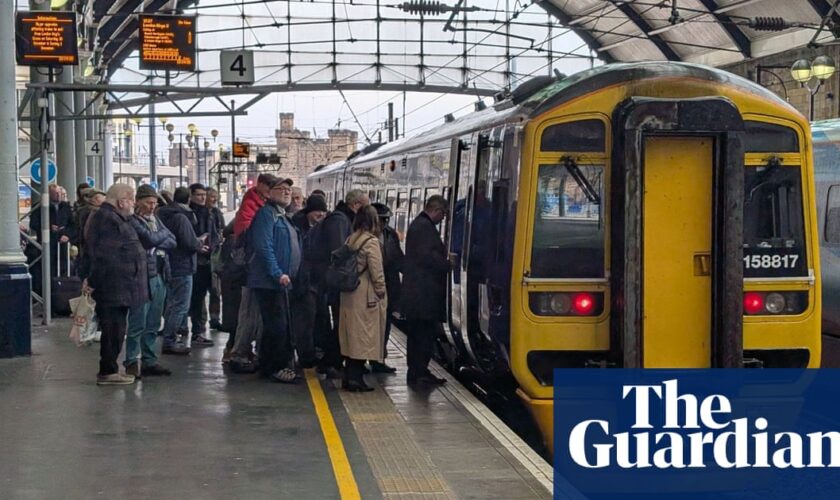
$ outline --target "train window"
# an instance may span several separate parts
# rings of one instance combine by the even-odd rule
[[[776,164],[764,167],[749,167],[745,169],[744,234],[744,277],[782,277],[807,275],[807,267],[805,253],[804,225],[801,184],[801,175],[799,167],[789,167]]]
[[[368,197],[371,202],[376,201],[375,194],[376,196],[376,192],[373,190],[369,190],[368,193]]]
[[[392,189],[390,189],[386,191],[386,199],[385,204],[394,211],[396,208],[396,191]]]
[[[605,141],[605,127],[603,121],[591,119],[558,124],[547,127],[542,134],[540,149],[544,151],[590,152],[604,152],[606,148]]]
[[[395,215],[395,229],[403,233],[407,231],[408,221],[407,211],[408,199],[408,195],[406,191],[399,191],[397,195]]]
[[[792,129],[788,127],[769,123],[748,120],[744,122],[745,124],[745,152],[750,153],[779,152],[799,152],[798,138],[796,132]]]
[[[827,198],[827,202],[825,214],[825,222],[824,237],[825,241],[833,246],[840,245],[840,185],[832,185],[829,189]]]
[[[421,197],[422,190],[418,188],[410,190],[410,204],[409,217],[411,220],[422,211],[424,205],[424,201]]]
[[[540,165],[539,169],[531,257],[531,278],[599,278],[604,276],[605,230],[601,213],[604,184],[603,166],[567,164]]]
[[[384,201],[383,190],[378,190],[376,194],[376,201],[380,203],[383,203]]]

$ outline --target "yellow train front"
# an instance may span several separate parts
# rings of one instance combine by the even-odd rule
[[[678,367],[816,367],[820,359],[820,280],[810,132],[806,120],[784,101],[754,83],[717,69],[687,64],[650,62],[601,66],[560,80],[544,77],[526,83],[493,105],[410,138],[381,146],[373,145],[345,161],[319,168],[308,180],[309,189],[323,189],[333,204],[350,188],[365,189],[373,200],[387,204],[395,214],[391,223],[402,233],[430,195],[442,193],[450,200],[452,217],[440,230],[454,265],[449,277],[448,330],[441,354],[453,367],[491,383],[514,376],[519,394],[535,417],[548,446],[552,447],[553,375],[554,368]]]
[[[754,83],[713,68],[670,63],[604,66],[569,78],[533,95],[532,100],[551,94],[536,106],[525,129],[512,268],[510,358],[521,396],[552,447],[552,369],[562,367],[688,368],[713,367],[817,367],[820,359],[820,279],[809,124],[788,104]]]

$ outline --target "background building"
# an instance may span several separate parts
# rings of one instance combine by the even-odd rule
[[[318,165],[327,164],[345,159],[356,150],[358,139],[358,132],[345,129],[329,129],[327,138],[313,137],[309,131],[302,131],[294,127],[294,113],[280,113],[279,118],[280,127],[276,130],[277,152],[282,162],[281,173],[285,176],[292,178],[296,186],[301,186],[306,190],[305,182],[306,176],[314,170]]]

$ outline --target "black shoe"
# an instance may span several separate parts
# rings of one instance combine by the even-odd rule
[[[447,380],[442,378],[437,377],[431,374],[426,374],[414,379],[409,379],[409,384],[423,384],[437,386],[443,385],[447,383]]]
[[[169,345],[164,345],[162,349],[162,354],[179,355],[189,355],[191,350],[190,348],[180,343]]]
[[[365,375],[370,374],[371,372],[371,371],[368,367],[363,365],[362,368],[362,374]]]
[[[343,389],[349,392],[368,392],[375,391],[373,387],[369,386],[363,382],[360,383],[356,382],[348,382],[345,387],[343,384]]]
[[[211,319],[209,323],[210,330],[211,329],[219,331],[223,331],[223,327],[221,323],[218,319]]]
[[[229,366],[230,370],[234,373],[241,374],[252,374],[257,372],[259,368],[258,363],[239,359],[231,359]]]
[[[392,374],[396,373],[397,369],[386,364],[382,362],[371,362],[371,371],[374,373],[388,374]]]
[[[200,347],[211,347],[215,345],[214,341],[199,334],[193,336],[191,344]]]
[[[142,377],[153,376],[169,376],[173,373],[168,369],[159,365],[160,364],[156,364],[151,366],[143,366],[141,370]]]

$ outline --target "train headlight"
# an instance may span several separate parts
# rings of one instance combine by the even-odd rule
[[[785,298],[782,294],[778,293],[769,293],[765,298],[765,308],[769,313],[773,314],[777,314],[781,313],[785,311],[786,302]]]
[[[603,293],[597,292],[587,292],[530,292],[529,297],[530,306],[533,313],[542,316],[597,316],[602,313],[604,300]]]
[[[550,294],[549,302],[551,313],[558,315],[568,315],[571,309],[571,299],[568,294],[562,293]]]
[[[795,292],[782,291],[776,292],[759,292],[751,291],[744,293],[744,300],[743,304],[744,314],[748,316],[761,315],[794,315],[803,313],[809,306],[808,292],[795,291]]]

